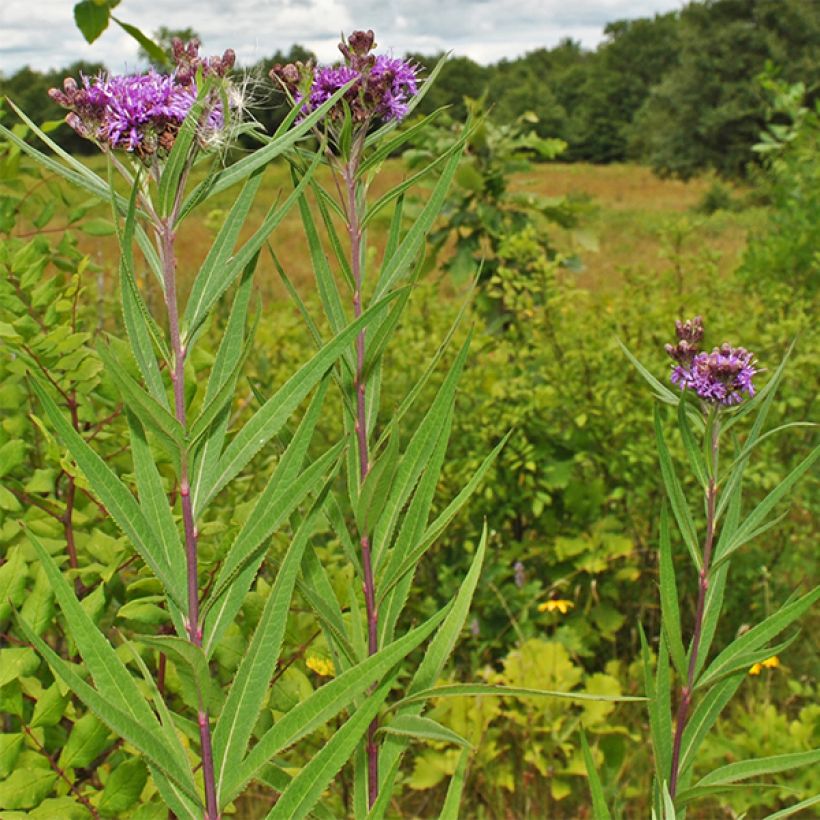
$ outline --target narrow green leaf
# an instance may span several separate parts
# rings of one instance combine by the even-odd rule
[[[593,820],[611,820],[611,815],[607,806],[602,784],[585,734],[582,730],[580,734],[581,745],[587,773],[592,801],[592,814]]]
[[[171,66],[171,60],[168,54],[148,37],[138,28],[119,19],[113,15],[109,15],[112,20],[134,39],[138,42],[141,47],[150,57],[153,62],[169,67]]]
[[[688,667],[682,639],[679,607],[674,565],[672,557],[667,506],[664,502],[661,512],[659,543],[660,543],[659,558],[661,608],[663,626],[671,656],[681,680],[687,680]]]
[[[807,809],[820,803],[820,794],[818,794],[791,806],[785,808],[766,816],[765,820],[779,820],[797,814],[802,813],[804,809]]]
[[[663,716],[659,714],[660,710],[654,677],[652,673],[652,667],[649,647],[642,624],[638,623],[638,628],[641,644],[641,656],[643,671],[645,696],[648,701],[648,713],[655,771],[655,778],[657,782],[663,782],[669,775],[669,768],[666,761],[671,760],[671,751],[672,738],[664,735],[661,729]]]
[[[30,375],[30,383],[51,423],[90,483],[91,487],[116,523],[129,538],[135,549],[163,584],[167,594],[180,608],[184,609],[184,588],[177,585],[176,575],[164,559],[164,549],[153,534],[153,529],[131,493],[113,472],[89,446],[65,418],[36,377]]]
[[[679,395],[674,392],[661,383],[650,371],[646,369],[619,338],[615,339],[627,357],[640,374],[651,387],[657,399],[666,404],[676,406],[679,401]]]
[[[701,570],[702,560],[698,543],[696,530],[693,518],[675,471],[664,437],[659,406],[655,406],[654,423],[662,477],[674,516],[682,536],[697,569]]]
[[[405,127],[392,139],[382,141],[373,151],[368,153],[358,169],[359,176],[364,175],[381,164],[388,157],[396,155],[397,150],[404,144],[419,135],[432,124],[434,119],[444,111],[447,107],[441,107],[430,114],[426,115],[409,127]]]
[[[422,248],[426,235],[440,214],[443,203],[461,157],[461,150],[452,154],[421,212],[393,255],[382,268],[373,296],[375,300],[389,292],[411,264]]]
[[[763,646],[808,610],[820,597],[820,585],[803,596],[787,604],[736,639],[718,655],[703,675],[702,680],[710,680],[723,675],[732,665],[736,659]]]
[[[202,493],[198,513],[234,477],[240,472],[270,438],[278,433],[284,423],[360,331],[387,309],[395,294],[391,294],[369,308],[362,315],[322,348],[267,401],[245,425],[227,447],[219,463],[218,473]]]
[[[803,766],[810,766],[820,762],[820,747],[809,751],[784,754],[732,763],[711,771],[695,784],[695,788],[732,783],[754,777],[771,774]]]
[[[145,729],[145,725],[88,685],[74,670],[74,665],[66,663],[43,640],[33,633],[24,621],[18,620],[20,627],[28,639],[45,659],[52,669],[72,690],[75,694],[97,717],[151,761],[172,780],[191,798],[198,801],[190,770],[165,743],[161,741],[161,729],[157,726],[156,730]],[[139,701],[144,703],[140,694]],[[154,717],[151,722],[157,723]]]
[[[794,485],[814,464],[820,456],[820,444],[797,466],[793,469],[785,479],[761,501],[755,509],[749,514],[738,528],[733,537],[720,554],[715,557],[716,562],[721,562],[725,560],[735,551],[742,546],[756,534],[767,529],[760,526],[773,507],[783,498]]]
[[[364,694],[372,683],[378,680],[417,646],[440,624],[449,609],[445,608],[422,625],[410,631],[399,639],[327,683],[284,715],[279,721],[264,734],[241,763],[228,770],[222,792],[223,806],[237,795],[248,781],[254,778],[277,753],[292,745],[324,724],[348,706],[356,698]]]
[[[379,732],[381,733],[405,736],[412,739],[427,740],[436,742],[451,743],[466,748],[472,748],[472,744],[460,735],[447,727],[432,719],[420,716],[409,715],[399,715],[390,722],[379,727]]]
[[[677,413],[679,429],[692,469],[702,488],[706,490],[708,483],[708,471],[706,461],[703,453],[695,438],[690,417],[690,410],[694,415],[699,412],[688,402],[682,399],[678,403]]]
[[[463,791],[466,780],[466,770],[470,755],[469,749],[464,749],[459,757],[455,770],[451,778],[446,797],[439,816],[439,820],[458,820],[459,816],[459,810]]]
[[[269,683],[278,663],[292,596],[305,547],[315,528],[325,499],[320,495],[296,533],[281,565],[249,645],[237,671],[216,725],[213,737],[214,765],[218,790],[225,776],[225,769],[235,761],[244,758],[249,740],[268,691]]]
[[[267,816],[268,820],[298,820],[308,815],[330,781],[348,760],[387,696],[393,683],[393,677],[390,677],[368,696],[365,702],[312,758],[280,796],[273,808]]]

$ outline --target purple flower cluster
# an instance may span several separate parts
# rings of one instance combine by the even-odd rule
[[[387,121],[404,119],[408,112],[410,99],[418,92],[418,67],[406,61],[385,55],[375,55],[371,53],[375,45],[373,31],[354,31],[346,42],[342,42],[339,47],[345,62],[336,65],[319,67],[301,64],[275,65],[269,75],[288,90],[305,115],[319,107],[341,88],[353,82],[343,98],[355,123],[369,123],[374,117]],[[330,112],[331,119],[341,119],[344,115],[344,105],[339,105]]]
[[[684,323],[676,322],[676,334],[679,341],[674,345],[666,344],[666,352],[678,363],[672,367],[671,382],[683,390],[690,389],[706,402],[728,406],[739,404],[745,395],[754,397],[755,391],[752,380],[757,371],[755,357],[743,347],[734,348],[727,343],[713,349],[710,353],[700,351],[699,346],[704,334],[702,319],[698,316]]]
[[[82,76],[80,85],[72,78],[65,79],[62,89],[51,89],[48,94],[54,101],[70,111],[65,120],[77,133],[105,147],[133,152],[145,162],[158,153],[167,153],[172,147],[180,126],[198,98],[195,78],[198,69],[205,75],[224,77],[235,61],[233,52],[229,50],[220,58],[198,58],[198,43],[194,40],[186,46],[175,40],[173,49],[178,68],[170,75],[159,74],[151,68],[147,73],[131,75],[101,75],[91,78]],[[200,141],[204,143],[225,126],[221,101],[216,97],[207,107],[200,128]]]

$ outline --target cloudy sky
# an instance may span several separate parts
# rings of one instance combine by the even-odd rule
[[[161,25],[171,28],[193,27],[200,34],[207,52],[216,53],[233,46],[241,64],[248,64],[297,42],[309,47],[323,60],[334,60],[340,31],[373,27],[380,45],[397,53],[452,51],[485,63],[556,43],[567,36],[593,48],[601,39],[603,26],[611,20],[648,16],[682,7],[683,0],[203,0],[122,0],[116,11],[119,18],[150,33]],[[135,68],[137,45],[114,24],[92,46],[86,44],[73,24],[72,9],[75,0],[0,0],[0,71],[7,74],[26,64],[40,71],[63,66],[79,59],[102,61],[115,71]]]

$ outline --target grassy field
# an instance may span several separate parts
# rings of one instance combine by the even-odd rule
[[[647,168],[625,164],[603,166],[555,163],[534,166],[530,172],[516,178],[513,189],[557,197],[566,196],[580,197],[589,204],[581,227],[597,239],[598,251],[574,247],[571,234],[555,227],[554,242],[561,251],[580,254],[584,268],[577,276],[579,285],[596,291],[622,286],[625,270],[669,270],[693,257],[712,259],[720,271],[732,270],[742,252],[749,230],[760,224],[764,216],[759,208],[717,212],[708,217],[693,211],[713,183],[707,177],[686,182],[656,178]],[[180,271],[184,280],[192,275],[236,194],[229,190],[205,204],[183,228],[178,239]],[[293,209],[272,236],[272,243],[291,280],[305,286],[313,279],[298,213]],[[245,236],[257,227],[271,203],[288,194],[291,185],[284,165],[272,165],[245,227]],[[116,239],[81,236],[81,248],[105,269],[116,269]],[[286,297],[268,257],[263,257],[257,282],[266,300]],[[400,159],[387,162],[373,189],[374,196],[399,182],[408,173]],[[380,245],[387,222],[377,218],[368,241]],[[105,173],[102,157],[90,161],[98,172]]]

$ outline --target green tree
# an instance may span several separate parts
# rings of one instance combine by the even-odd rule
[[[820,6],[812,0],[711,0],[705,3],[691,3],[680,12],[680,56],[677,64],[652,91],[636,122],[634,144],[659,174],[687,178],[710,167],[725,177],[741,177],[754,156],[752,149],[765,122],[765,102],[755,81],[769,59],[782,66],[785,80],[806,82],[810,97],[816,95],[820,82],[816,51],[820,35]]]
[[[179,29],[172,29],[162,25],[160,28],[153,33],[153,39],[156,45],[166,54],[170,56],[173,39],[176,37],[186,43],[194,39],[201,40],[197,32],[191,27],[187,27]],[[158,70],[167,70],[167,65],[160,61],[156,55],[151,55],[144,45],[139,47],[138,56],[140,60],[148,63]]]

